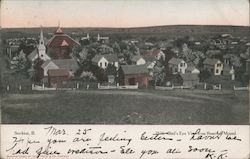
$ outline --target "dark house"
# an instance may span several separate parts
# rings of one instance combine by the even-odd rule
[[[121,65],[118,71],[119,84],[122,85],[136,85],[138,82],[138,86],[141,87],[147,88],[148,87],[148,83],[150,79],[149,73],[147,68],[146,65]]]
[[[67,69],[52,69],[48,70],[48,78],[49,86],[55,88],[63,88],[68,86],[69,78],[69,73]]]

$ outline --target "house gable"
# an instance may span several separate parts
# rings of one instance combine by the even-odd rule
[[[98,66],[104,69],[107,68],[109,62],[108,61],[105,57],[102,57],[97,64],[98,64]]]
[[[59,69],[59,68],[56,64],[51,61],[47,62],[45,62],[42,66],[42,67],[44,70],[44,76],[48,76],[48,71],[51,69]]]

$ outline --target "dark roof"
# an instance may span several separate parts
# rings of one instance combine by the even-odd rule
[[[126,74],[144,74],[148,73],[148,70],[146,65],[122,65],[121,64],[120,69],[122,69],[123,73]]]
[[[199,78],[198,74],[186,73],[184,74],[180,74],[181,78],[182,76],[183,81],[188,81],[195,80],[199,80]]]
[[[180,63],[181,63],[182,59],[176,58],[174,57],[170,59],[168,63],[170,64],[177,65]]]
[[[219,61],[221,60],[216,59],[206,58],[203,63],[203,64],[210,65],[214,65]]]
[[[161,49],[155,48],[154,48],[150,50],[142,49],[139,50],[141,55],[145,55],[158,56],[158,55],[161,51]]]
[[[206,54],[214,55],[217,54],[221,54],[222,53],[221,50],[207,50]]]
[[[56,32],[52,38],[48,41],[47,45],[48,47],[53,46],[59,47],[60,46],[63,44],[67,43],[70,46],[76,45],[80,45],[79,43],[66,34],[64,33],[63,32],[61,28],[58,28]]]
[[[143,55],[144,60],[147,62],[152,62],[156,61],[156,60],[155,56],[149,55]]]
[[[152,55],[157,56],[161,51],[161,49],[155,48],[150,51],[152,51]]]
[[[51,77],[62,77],[69,76],[69,73],[67,69],[49,69],[48,72],[48,76]]]
[[[92,60],[92,62],[98,63],[101,59],[103,57],[109,62],[118,62],[119,59],[118,59],[117,55],[113,54],[106,54],[102,55],[95,55],[95,56]]]
[[[53,60],[51,61],[59,67],[59,68],[64,69],[68,69],[69,71],[71,70],[76,71],[79,67],[79,66],[76,60],[74,59],[56,59],[58,60]]]

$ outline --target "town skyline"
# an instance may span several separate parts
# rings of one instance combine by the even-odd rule
[[[105,1],[97,0],[91,1],[87,0],[83,1],[78,0],[74,0],[70,2],[63,0],[58,1],[57,5],[54,5],[55,1],[53,0],[44,1],[30,0],[29,1],[23,0],[8,0],[10,1],[3,0],[1,3],[1,28],[24,28],[40,27],[41,25],[44,27],[57,27],[59,22],[61,27],[88,27],[123,28],[146,27],[154,26],[177,25],[214,25],[249,26],[249,0],[243,0],[237,1],[229,0],[222,0],[218,1],[206,0],[202,1],[194,0],[182,1],[178,0],[176,1],[170,0],[164,1],[160,0],[156,3],[151,0],[140,1],[133,1],[129,0],[117,1],[111,0]]]

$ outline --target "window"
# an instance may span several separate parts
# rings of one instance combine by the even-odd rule
[[[105,66],[106,68],[107,64],[105,61]]]
[[[180,67],[183,67],[183,63],[180,63]]]
[[[219,71],[220,70],[216,69],[216,73],[219,73]]]
[[[218,65],[217,63],[217,67],[221,67],[221,66],[220,62]]]
[[[102,67],[102,63],[100,63],[100,67]]]

